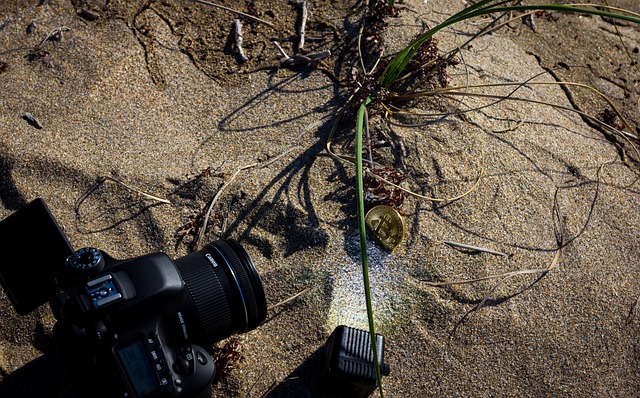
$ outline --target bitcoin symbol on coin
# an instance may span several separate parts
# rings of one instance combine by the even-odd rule
[[[403,238],[404,234],[404,224],[403,219],[399,212],[387,205],[378,205],[369,210],[365,218],[365,222],[370,229],[375,235],[383,246],[392,250],[399,245]]]

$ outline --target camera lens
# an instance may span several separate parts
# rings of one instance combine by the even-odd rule
[[[259,326],[266,319],[266,301],[262,284],[256,269],[248,254],[240,244],[233,240],[219,240],[210,244],[202,250],[174,260],[185,284],[185,305],[179,314],[182,332],[185,338],[202,345],[215,343],[233,334],[245,333]]]

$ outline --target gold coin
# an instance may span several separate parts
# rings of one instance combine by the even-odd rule
[[[384,205],[379,205],[374,207],[366,214],[365,221],[366,224],[375,235],[382,245],[392,250],[400,244],[404,235],[404,224],[403,219],[399,212],[390,206]]]

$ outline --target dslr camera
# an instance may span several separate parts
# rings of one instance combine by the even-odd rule
[[[240,244],[232,240],[217,240],[199,251],[174,260],[161,252],[118,261],[97,248],[83,248],[74,252],[43,200],[37,199],[0,222],[0,241],[14,252],[22,253],[20,261],[3,261],[0,265],[0,281],[17,312],[24,316],[48,301],[57,321],[52,331],[67,374],[81,397],[135,398],[209,398],[215,373],[215,365],[205,348],[233,334],[245,333],[259,326],[266,319],[266,302],[262,284],[252,260]]]

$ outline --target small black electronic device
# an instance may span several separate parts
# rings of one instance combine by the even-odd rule
[[[371,345],[370,332],[346,326],[340,325],[331,334],[325,346],[325,357],[323,375],[327,385],[332,389],[353,398],[365,398],[370,396],[378,386]],[[384,362],[384,337],[376,333],[377,356],[380,364],[381,376],[386,376],[390,374],[390,366]]]
[[[266,302],[262,283],[252,261],[240,244],[232,240],[217,240],[202,250],[173,261],[162,252],[124,260],[116,260],[97,248],[84,248],[74,252],[43,201],[36,199],[0,223],[0,243],[7,250],[31,253],[34,240],[40,246],[35,257],[23,256],[21,262],[0,262],[0,281],[17,312],[24,315],[48,301],[57,321],[54,327],[56,342],[69,374],[80,396],[119,398],[209,397],[216,366],[204,347],[234,334],[247,332],[259,326],[266,317]]]

